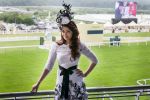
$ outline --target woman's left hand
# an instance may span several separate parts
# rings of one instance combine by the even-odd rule
[[[80,69],[76,69],[76,74],[77,72],[78,76],[86,77],[82,70]]]

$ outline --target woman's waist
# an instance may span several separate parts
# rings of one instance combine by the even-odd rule
[[[58,65],[61,66],[63,68],[67,69],[73,67],[74,66],[79,67],[77,65],[79,64],[77,63],[63,63]]]
[[[57,81],[59,81],[60,83],[63,79],[63,78],[67,79],[65,78],[68,77],[68,80],[72,81],[74,83],[78,82],[82,82],[83,81],[83,77],[77,74],[77,70],[76,70],[78,66],[79,65],[73,65],[75,66],[71,66],[67,69],[63,68],[65,67],[59,66],[58,74],[57,72],[58,77],[57,75]],[[59,82],[57,82],[57,83],[58,83]]]

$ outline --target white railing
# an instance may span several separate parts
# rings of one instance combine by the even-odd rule
[[[131,45],[129,44],[136,43],[138,46],[140,42],[141,44],[142,42],[146,44],[144,45],[148,45],[149,40],[130,40],[128,41],[120,41],[106,42],[82,42],[84,43],[88,46],[90,47],[95,46],[99,46],[100,49],[101,46],[108,45],[110,46],[108,47],[115,46],[121,46],[123,44],[128,44],[129,47]],[[111,45],[112,42],[113,45]]]

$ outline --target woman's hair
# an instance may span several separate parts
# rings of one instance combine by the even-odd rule
[[[62,29],[62,27],[66,27],[69,28],[72,32],[71,45],[70,43],[69,47],[71,50],[71,57],[75,60],[78,56],[79,58],[80,53],[79,52],[79,32],[77,26],[74,21],[71,21],[67,24],[63,24],[59,27],[61,31]],[[61,40],[57,41],[57,44],[60,45],[67,43],[66,42],[66,41],[63,37],[61,33]]]

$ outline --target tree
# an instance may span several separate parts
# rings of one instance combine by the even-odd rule
[[[0,20],[1,20],[8,23],[15,23],[20,24],[33,25],[34,23],[34,22],[31,15],[23,14],[15,12],[10,12],[8,13],[9,12],[0,14]]]

